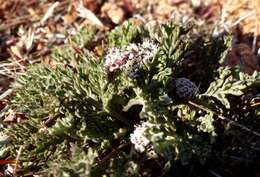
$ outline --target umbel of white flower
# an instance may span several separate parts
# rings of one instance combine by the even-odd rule
[[[133,145],[134,145],[135,150],[141,153],[145,151],[146,149],[146,148],[150,142],[146,137],[145,135],[145,131],[149,128],[150,128],[154,125],[148,122],[142,122],[142,124],[140,125],[135,126],[135,129],[131,135],[130,133],[130,140]]]
[[[148,40],[144,40],[143,42],[138,44],[132,43],[119,49],[119,48],[114,47],[109,49],[106,54],[105,57],[105,62],[104,66],[108,72],[114,72],[118,70],[126,70],[130,72],[127,72],[130,78],[131,76],[132,78],[137,76],[140,65],[143,61],[149,58],[153,57],[156,52],[158,47],[153,42]]]

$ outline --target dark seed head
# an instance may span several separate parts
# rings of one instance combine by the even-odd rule
[[[176,79],[174,85],[175,83],[175,91],[178,97],[184,99],[190,99],[194,98],[199,94],[199,90],[198,88],[193,82],[186,78],[183,77],[181,78]]]

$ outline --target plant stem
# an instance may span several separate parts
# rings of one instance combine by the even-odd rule
[[[101,166],[105,165],[110,158],[113,158],[111,157],[119,153],[120,150],[132,144],[130,143],[132,142],[128,142],[124,144],[122,144],[118,147],[115,149],[114,149],[101,160],[100,159],[99,165]]]
[[[208,112],[212,113],[217,116],[219,116],[217,117],[228,122],[232,125],[233,125],[242,129],[243,130],[247,131],[259,137],[260,137],[260,133],[259,133],[248,128],[243,125],[240,124],[226,117],[225,117],[214,111],[209,109],[209,108],[203,106],[198,104],[191,101],[188,101],[189,104],[202,110]]]

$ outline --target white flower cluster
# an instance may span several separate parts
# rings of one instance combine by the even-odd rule
[[[134,147],[136,150],[137,151],[141,153],[145,151],[146,148],[150,142],[146,137],[145,134],[144,136],[146,130],[148,129],[146,128],[149,128],[153,126],[153,124],[147,122],[143,122],[141,125],[135,126],[135,129],[131,135],[130,133],[130,140],[133,145],[134,143]]]
[[[109,72],[113,72],[117,70],[126,70],[130,71],[128,76],[134,76],[138,70],[139,67],[142,61],[152,57],[157,51],[157,46],[152,42],[148,40],[144,40],[143,43],[139,44],[132,43],[127,46],[126,46],[121,49],[115,47],[110,49],[109,49],[105,57],[105,62],[104,66]]]

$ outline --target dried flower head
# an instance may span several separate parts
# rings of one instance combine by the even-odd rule
[[[138,70],[140,66],[141,63],[145,60],[150,58],[154,56],[154,55],[157,51],[157,46],[152,42],[148,40],[144,40],[143,43],[139,44],[132,43],[119,49],[120,48],[113,48],[109,49],[105,57],[105,62],[104,66],[108,72],[113,72],[117,70],[122,70],[126,71],[130,78],[131,77],[136,77],[138,74]]]
[[[199,94],[199,90],[197,86],[191,81],[189,79],[185,78],[181,77],[183,78],[179,78],[175,80],[175,84],[176,94],[177,94],[179,98],[190,99],[194,98],[195,97]]]

